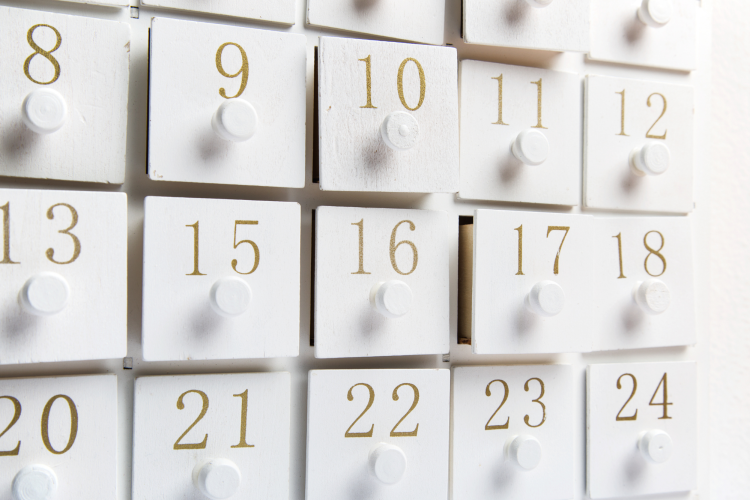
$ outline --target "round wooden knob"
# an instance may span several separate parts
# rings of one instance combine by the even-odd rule
[[[407,466],[407,458],[403,451],[397,446],[384,443],[380,443],[377,447],[372,450],[369,455],[369,464],[371,473],[380,481],[385,484],[392,485],[397,483],[402,479],[405,474]]]
[[[212,125],[213,129],[218,136],[225,140],[235,142],[242,142],[251,138],[257,130],[258,124],[258,116],[253,106],[247,101],[240,99],[230,99],[222,103],[214,114],[212,120]]]
[[[65,278],[55,273],[49,272],[43,272],[35,275],[28,279],[22,288],[18,296],[19,304],[25,312],[39,316],[50,316],[58,313],[65,309],[69,303],[71,292],[70,288]]]
[[[210,459],[196,466],[193,471],[193,482],[203,495],[213,500],[218,500],[227,499],[235,495],[239,489],[241,482],[241,473],[238,467],[231,460],[223,459]]]
[[[548,6],[554,1],[552,0],[526,0],[527,3],[533,7],[538,8],[543,8]]]
[[[660,314],[667,310],[671,301],[671,294],[669,289],[665,283],[655,278],[652,278],[647,280],[638,282],[635,286],[632,293],[635,301],[644,311],[650,314]]]
[[[66,121],[67,117],[67,105],[65,100],[61,94],[54,89],[46,88],[41,88],[33,91],[27,95],[22,104],[22,120],[29,129],[38,134],[50,134],[62,128]]]
[[[674,10],[673,0],[643,0],[642,3],[637,12],[639,19],[645,24],[651,27],[658,28],[665,26],[672,18]]]
[[[381,314],[389,318],[398,318],[408,313],[411,307],[413,296],[411,289],[406,283],[398,280],[388,280],[390,281],[376,283],[372,288],[370,292],[370,302],[372,307]]]
[[[12,484],[12,493],[14,500],[52,500],[56,494],[58,483],[55,472],[50,468],[44,465],[35,464],[27,466],[20,470],[16,475]]]
[[[400,111],[389,114],[383,121],[381,125],[381,135],[385,143],[391,148],[398,151],[407,150],[415,146],[419,137],[419,125],[416,119],[410,114],[405,112]]]
[[[240,315],[248,310],[252,297],[252,291],[250,286],[243,280],[237,277],[226,277],[220,279],[215,282],[210,291],[209,296],[210,303],[215,312],[226,317],[235,317]]]
[[[650,462],[658,464],[666,462],[671,456],[673,445],[671,438],[667,433],[661,430],[655,429],[646,432],[641,436],[638,442],[638,447],[644,457]]]
[[[553,281],[545,280],[534,285],[529,293],[526,297],[526,304],[527,308],[536,314],[547,317],[555,316],[561,312],[565,303],[565,293],[561,286]]]
[[[537,439],[530,435],[519,435],[511,438],[507,446],[507,453],[510,460],[523,470],[529,471],[537,467],[541,460],[542,454],[542,450],[541,445]]]
[[[549,151],[549,142],[545,135],[540,131],[533,129],[528,129],[519,133],[511,146],[511,150],[514,156],[520,161],[527,165],[535,166],[544,163],[548,157]]]
[[[651,175],[654,176],[663,174],[669,168],[671,156],[669,148],[664,142],[649,142],[632,150],[630,154],[630,165],[632,170],[636,175],[641,176]]]

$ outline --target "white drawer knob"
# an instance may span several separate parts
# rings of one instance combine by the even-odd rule
[[[660,314],[667,310],[671,301],[671,294],[669,289],[665,283],[657,279],[652,278],[641,282],[639,281],[635,286],[632,293],[635,301],[644,311],[650,314]]]
[[[666,462],[671,456],[673,445],[671,438],[667,433],[661,430],[655,429],[646,432],[641,436],[638,442],[638,448],[646,459],[651,462],[658,464]]]
[[[62,311],[69,303],[71,292],[70,288],[65,278],[55,273],[49,272],[44,272],[33,276],[26,281],[19,294],[18,300],[22,309],[28,313],[40,316],[48,316],[56,314]]]
[[[662,142],[650,142],[632,150],[629,158],[631,168],[634,174],[640,176],[651,175],[655,176],[660,175],[667,171],[670,164],[671,154],[668,146]]]
[[[540,131],[533,129],[528,129],[519,133],[511,146],[511,150],[514,156],[520,161],[527,165],[537,166],[543,163],[547,159],[549,152],[549,142],[545,135]]]
[[[554,1],[552,0],[526,0],[527,3],[533,7],[538,8],[543,8],[548,6]]]
[[[549,280],[544,280],[534,285],[529,293],[526,297],[526,305],[529,310],[539,315],[549,317],[554,316],[561,312],[565,303],[565,293],[561,286],[553,281]]]
[[[65,124],[67,117],[67,105],[65,100],[61,94],[54,89],[44,88],[35,90],[28,94],[24,100],[22,106],[22,120],[29,129],[38,134],[50,134],[57,131]]]
[[[249,285],[243,280],[237,277],[227,277],[219,279],[215,282],[210,291],[209,296],[210,303],[215,312],[226,317],[236,317],[246,312],[252,299],[252,291]]]
[[[400,111],[389,114],[383,121],[381,127],[381,135],[385,143],[391,148],[398,151],[407,150],[415,146],[419,136],[419,125],[416,119],[410,114],[405,112]]]
[[[506,446],[508,457],[520,468],[527,471],[536,468],[541,461],[542,451],[541,445],[535,437],[528,435],[519,435],[511,438]]]
[[[212,117],[212,125],[213,129],[218,136],[227,141],[240,142],[246,141],[252,137],[256,131],[258,124],[258,116],[253,106],[247,101],[240,99],[230,99],[222,103]]]
[[[55,496],[58,484],[55,472],[50,468],[46,466],[37,464],[24,467],[15,477],[12,486],[12,492],[14,500],[52,500]]]
[[[390,485],[398,483],[405,474],[407,466],[407,458],[403,451],[397,446],[384,443],[380,443],[377,447],[372,450],[369,455],[369,464],[371,473],[381,482]]]
[[[241,473],[238,467],[231,460],[223,459],[210,459],[196,466],[193,471],[193,483],[201,492],[205,496],[213,500],[218,500],[227,499],[235,495],[239,488],[241,481]]]
[[[389,318],[398,318],[408,313],[411,307],[413,296],[411,289],[406,283],[398,280],[388,280],[390,281],[376,283],[372,288],[370,292],[370,302],[372,307],[381,314]]]
[[[637,12],[640,20],[645,24],[652,27],[659,28],[665,26],[672,18],[674,9],[673,0],[643,0],[641,5]]]

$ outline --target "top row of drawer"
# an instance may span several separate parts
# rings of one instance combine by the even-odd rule
[[[585,52],[597,60],[680,70],[694,70],[696,62],[696,19],[698,2],[693,0],[462,0],[462,37],[466,43],[543,50]],[[391,0],[307,0],[306,24],[435,45],[444,44],[446,0],[413,0],[406,2]],[[142,6],[186,10],[275,22],[290,25],[295,24],[296,0],[223,0],[219,3],[202,0],[140,0]],[[80,2],[119,6],[130,6],[130,0],[71,0]]]
[[[581,98],[581,80],[577,74],[468,60],[461,61],[459,93],[456,51],[452,48],[353,39],[322,37],[318,51],[313,156],[321,190],[458,193],[461,198],[574,206],[581,201],[581,169],[584,173],[583,204],[588,208],[683,213],[692,210],[693,134],[693,90],[685,86],[588,75],[585,107]],[[304,188],[307,105],[305,36],[271,31],[157,18],[152,23],[150,43],[148,175],[156,180]],[[120,184],[124,177],[128,90],[129,36],[127,24],[7,8],[0,19],[1,41],[9,48],[0,59],[7,75],[0,104],[4,148],[0,148],[0,174]],[[98,41],[92,47],[89,33]]]

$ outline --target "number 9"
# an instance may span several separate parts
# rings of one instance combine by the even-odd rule
[[[228,42],[220,46],[216,54],[216,65],[217,69],[222,76],[229,78],[235,78],[241,74],[242,74],[241,84],[238,93],[234,96],[227,96],[225,88],[220,88],[219,92],[222,97],[226,99],[230,99],[240,97],[244,91],[247,85],[249,70],[249,65],[246,53],[238,43]],[[229,74],[224,70],[222,62],[222,55],[224,50],[229,44],[238,48],[242,57],[242,65],[236,74]]]

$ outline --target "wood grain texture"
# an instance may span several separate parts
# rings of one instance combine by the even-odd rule
[[[0,438],[0,451],[13,450],[20,441],[19,453],[15,456],[2,456],[0,471],[0,500],[13,500],[11,487],[16,474],[24,467],[35,464],[45,465],[54,470],[58,481],[56,500],[78,500],[84,498],[117,500],[118,466],[118,415],[117,380],[114,374],[105,375],[56,377],[48,378],[14,378],[0,380],[0,395],[15,397],[21,405],[20,419]],[[44,444],[40,423],[46,406],[52,397],[65,394],[73,401],[78,419],[77,433],[70,449],[62,454],[52,454]],[[52,404],[48,418],[49,442],[53,449],[59,452],[65,449],[71,437],[71,413],[66,399],[58,398]],[[4,430],[14,417],[14,403],[7,399],[0,399],[0,426]]]
[[[612,62],[686,71],[694,70],[697,66],[696,44],[698,24],[697,20],[699,3],[694,0],[673,0],[674,13],[669,23],[659,28],[652,28],[642,23],[637,16],[637,11],[643,0],[626,0],[614,2],[607,0],[591,0],[591,49],[589,55],[590,59]]]
[[[579,205],[581,196],[582,88],[581,78],[576,74],[478,61],[465,60],[460,63],[461,127],[461,185],[459,194],[461,198],[574,206]],[[525,165],[514,156],[509,148],[520,132],[531,129],[544,133],[549,143],[549,155],[542,165]],[[499,124],[499,80],[502,75],[502,124]],[[535,128],[540,122],[539,109],[541,105],[541,128]],[[538,92],[541,78],[541,103]]]
[[[168,498],[176,500],[201,500],[207,498],[193,485],[192,476],[194,467],[207,459],[223,458],[233,461],[241,471],[240,488],[233,497],[253,500],[270,499],[289,500],[290,429],[290,374],[285,372],[250,373],[148,377],[140,377],[135,381],[132,500]],[[208,407],[204,417],[180,440],[180,444],[200,444],[205,437],[205,447],[190,449],[174,449],[175,442],[196,420],[204,408],[201,394],[192,392],[183,396],[183,409],[177,407],[178,398],[187,391],[199,391],[207,395]],[[246,391],[247,395],[245,441],[250,447],[236,447],[241,441],[243,398],[238,396]]]
[[[445,353],[449,351],[450,317],[449,294],[450,272],[448,263],[450,235],[458,227],[455,217],[439,211],[361,208],[320,207],[316,211],[315,256],[315,356],[319,358],[365,356],[384,356]],[[410,311],[401,318],[386,318],[374,310],[370,303],[370,292],[375,283],[398,279],[410,287],[414,297]],[[394,246],[403,241],[411,241],[418,250],[417,267],[409,275],[401,274],[394,269],[390,252],[393,229],[402,221],[411,221],[415,226],[413,232],[408,222],[401,223],[396,231]],[[403,274],[412,270],[414,260],[412,248],[405,242],[394,251],[394,260]],[[354,274],[359,272],[359,227],[353,224],[363,220],[363,270],[368,274]]]
[[[320,37],[318,78],[320,189],[338,191],[422,192],[457,192],[459,180],[457,72],[456,52],[454,48],[325,37]],[[395,111],[410,112],[419,123],[419,137],[416,146],[406,151],[394,151],[385,144],[380,134],[380,126],[386,116]],[[415,111],[408,111],[400,100],[397,83],[400,65],[408,58],[419,60],[425,76],[425,91],[423,105]],[[420,76],[415,62],[408,62],[403,71],[403,93],[405,102],[413,109],[420,101]],[[366,63],[358,60],[369,57],[371,61],[371,102],[377,108],[363,108],[367,103]]]
[[[313,370],[309,372],[308,387],[306,500],[349,500],[353,498],[387,498],[397,500],[429,500],[448,498],[450,391],[450,370],[381,369],[377,370]],[[368,469],[368,454],[381,443],[396,445],[402,449],[407,459],[406,473],[399,483],[392,485],[381,484]],[[375,396],[372,405],[352,428],[350,432],[366,432],[372,427],[372,437],[345,438],[346,431],[368,405],[369,389],[362,385],[352,389],[352,399],[348,401],[348,391],[356,384],[369,384]],[[408,386],[401,386],[394,401],[393,390],[401,384],[413,384],[419,390],[419,400],[413,410],[398,426],[397,432],[417,431],[415,436],[391,436],[390,432],[409,410],[415,399],[413,389]]]
[[[106,6],[119,7],[126,7],[130,5],[130,0],[59,0],[61,1],[86,4]]]
[[[543,8],[534,8],[523,0],[463,0],[463,38],[466,43],[556,51],[589,52],[589,12],[591,0],[558,0]]]
[[[403,40],[443,46],[444,38],[445,0],[413,0],[409,2],[401,2],[397,0],[308,0],[307,5],[307,24]]]
[[[694,107],[693,88],[688,86],[588,75],[586,81],[584,124],[584,207],[597,209],[681,213],[693,211],[693,171]],[[669,149],[671,157],[669,169],[661,175],[640,177],[632,173],[629,162],[629,154],[635,148],[654,141],[663,142]],[[626,136],[620,135],[622,128],[622,90],[625,89],[625,112],[624,125]],[[666,135],[664,140],[646,138],[647,133],[657,136]],[[660,93],[666,100],[666,110],[662,98],[654,93]]]
[[[573,368],[567,365],[520,365],[516,366],[490,366],[454,367],[452,371],[452,470],[451,499],[456,500],[490,500],[500,498],[512,498],[520,500],[566,500],[574,497],[574,467],[570,459],[570,451],[574,446],[572,427],[576,425],[571,402],[584,393],[574,384]],[[529,435],[535,437],[541,445],[542,458],[538,466],[532,470],[522,470],[506,456],[504,447],[516,435]],[[486,430],[487,426],[503,426],[507,422],[507,428]],[[540,399],[541,385],[534,377],[544,383],[544,393]],[[503,384],[497,380],[503,380],[509,388],[506,395]],[[538,398],[544,407],[532,400]]]
[[[147,197],[145,203],[144,240],[143,325],[143,353],[146,360],[227,359],[297,356],[299,351],[300,305],[300,205],[295,203],[231,200]],[[218,279],[231,276],[245,280],[252,290],[252,300],[248,310],[238,317],[224,318],[211,309],[208,292]],[[195,274],[195,230],[193,226],[197,221],[199,230],[198,269],[200,275]],[[258,247],[257,268],[252,272],[257,254],[249,242],[235,246],[233,242],[252,241]],[[235,224],[235,221],[257,221],[257,224]]]
[[[0,11],[0,44],[4,48],[0,54],[0,72],[5,76],[0,83],[0,133],[3,139],[0,149],[0,175],[118,184],[124,183],[130,53],[130,28],[127,24],[97,19],[2,7]],[[60,92],[69,108],[67,122],[55,133],[43,136],[30,131],[21,120],[21,104],[29,93],[39,88],[50,88]],[[28,30],[38,24],[45,24],[55,27],[61,35],[61,45],[52,55],[60,66],[59,78],[49,85],[38,85],[24,74],[25,61],[36,51],[27,42]],[[29,62],[29,72],[36,81],[45,82],[54,79],[55,69],[52,63],[39,54]],[[55,32],[48,28],[36,28],[33,35],[34,43],[50,51],[57,43]]]
[[[31,363],[116,358],[126,355],[127,311],[127,199],[125,193],[109,193],[39,190],[21,190],[1,189],[0,194],[0,207],[9,204],[10,259],[19,264],[0,264],[3,286],[0,291],[0,364]],[[41,272],[55,272],[66,280],[71,290],[70,302],[64,310],[52,316],[38,317],[24,312],[18,302],[18,295],[26,280]],[[79,241],[81,254],[70,264],[56,264],[48,258],[50,248],[55,261],[65,262],[75,257],[75,240],[69,235],[59,233],[73,225],[74,217],[69,208],[60,205],[52,210],[53,219],[48,218],[49,208],[60,203],[68,204],[76,210],[77,222],[70,231]]]
[[[647,495],[662,493],[685,492],[696,488],[697,457],[697,364],[691,361],[682,362],[628,363],[598,364],[589,365],[587,377],[587,483],[589,496],[593,499]],[[641,433],[657,428],[668,433],[672,439],[673,447],[671,457],[664,464],[651,464],[640,455],[637,445]],[[659,384],[666,372],[668,383],[668,419],[662,419],[665,407],[648,405],[652,398],[655,404],[663,402],[663,386]],[[633,374],[639,386],[628,403],[633,388],[631,376],[625,376],[620,380],[621,389],[617,388],[618,378],[625,373]],[[637,419],[616,421],[616,417],[622,409],[621,417],[633,416],[637,410]]]
[[[149,146],[148,174],[152,180],[253,185],[302,188],[305,182],[306,74],[306,49],[304,36],[256,29],[156,18],[152,22],[150,59]],[[256,109],[259,124],[254,135],[245,142],[232,142],[220,138],[211,127],[212,116],[226,99],[219,92],[224,88],[226,96],[235,96],[241,87],[242,76],[227,78],[217,70],[217,52],[224,43],[236,43],[246,52],[248,67],[247,87],[237,99],[246,100]],[[222,67],[230,74],[235,74],[244,64],[238,47],[228,45],[222,52]]]
[[[229,16],[248,18],[290,25],[295,24],[295,4],[297,0],[274,0],[270,1],[260,0],[140,0],[141,5],[148,7],[154,7],[192,11]]]

